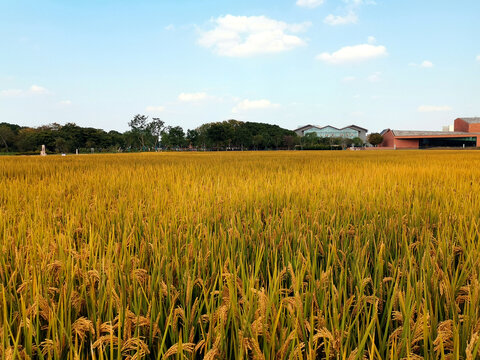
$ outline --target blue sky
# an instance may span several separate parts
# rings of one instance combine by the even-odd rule
[[[230,1],[226,0],[88,1],[0,0],[0,121],[36,126],[53,122],[70,123],[124,131],[133,114],[141,113],[160,118],[170,125],[180,125],[185,129],[198,127],[201,123],[231,119],[267,122],[291,129],[307,124],[345,126],[354,123],[376,132],[385,128],[439,130],[457,117],[480,116],[480,1],[475,0],[265,0]]]

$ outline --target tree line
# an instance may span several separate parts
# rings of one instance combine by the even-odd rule
[[[88,127],[82,127],[72,123],[61,125],[56,123],[35,127],[21,126],[4,122],[0,123],[0,152],[29,154],[38,153],[43,144],[49,153],[74,153],[77,149],[80,153],[87,152],[115,152],[144,151],[187,149],[210,150],[220,150],[289,149],[294,147],[299,141],[295,132],[274,125],[233,120],[203,124],[198,128],[185,131],[179,126],[168,126],[158,118],[149,119],[146,115],[136,115],[128,124],[130,129],[122,133],[114,130],[110,131]]]
[[[344,148],[352,145],[359,146],[363,145],[363,141],[358,138],[353,139],[331,138],[320,138],[310,134],[302,138],[293,131],[282,128],[278,126],[264,123],[244,122],[232,119],[227,121],[206,123],[195,129],[190,129],[185,132],[181,126],[168,126],[160,119],[139,114],[134,116],[128,124],[129,130],[122,133],[114,130],[110,131],[88,127],[82,127],[72,123],[62,125],[55,123],[34,128],[21,126],[4,122],[0,124],[0,152],[32,154],[37,153],[43,144],[49,153],[74,153],[77,149],[80,153],[87,152],[122,152],[191,149],[189,150],[254,150],[277,149],[323,149]]]

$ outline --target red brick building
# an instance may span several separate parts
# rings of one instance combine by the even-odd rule
[[[412,149],[440,147],[480,147],[480,117],[474,118],[459,118],[454,121],[454,131],[444,132],[446,131],[414,131],[394,130],[388,129],[383,131],[382,134],[384,139],[380,147],[399,149]]]

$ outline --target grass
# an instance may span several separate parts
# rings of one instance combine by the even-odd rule
[[[473,151],[399,151],[395,152],[330,152],[176,153],[0,158],[0,357],[4,359],[202,359],[316,359],[421,359],[478,358],[480,343],[480,278],[479,273],[480,153]]]

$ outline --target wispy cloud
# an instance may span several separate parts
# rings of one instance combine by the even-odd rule
[[[357,12],[361,6],[366,5],[372,5],[376,4],[375,1],[369,0],[342,0],[345,5],[343,11],[346,12],[346,15],[338,15],[330,14],[324,19],[324,23],[334,26],[352,24],[358,23],[358,19]],[[370,38],[368,43],[372,43],[370,40]]]
[[[299,7],[315,8],[323,4],[324,2],[324,0],[297,0],[296,5],[301,6]]]
[[[372,74],[367,78],[368,81],[373,83],[380,82],[382,80],[381,76],[381,72],[376,72]]]
[[[347,76],[343,78],[342,81],[346,83],[355,81],[356,79],[356,77],[354,76]]]
[[[369,5],[376,5],[376,1],[372,0],[343,0],[344,3],[354,6]]]
[[[422,63],[418,64],[413,62],[408,65],[414,67],[428,68],[432,68],[434,65],[431,61],[425,60]]]
[[[67,106],[72,105],[72,101],[70,100],[64,100],[60,101],[60,104],[63,105]]]
[[[291,50],[298,47],[306,45],[306,42],[295,34],[305,31],[312,24],[307,22],[299,24],[290,24],[263,16],[241,16],[225,15],[211,21],[215,24],[214,29],[201,32],[198,42],[201,46],[212,49],[217,54],[221,56],[234,57],[249,57],[257,55],[283,52]]]
[[[426,105],[422,105],[418,107],[418,111],[421,112],[445,112],[450,111],[453,109],[449,106],[438,106]]]
[[[0,92],[0,96],[5,97],[19,97],[29,95],[43,95],[50,94],[50,91],[44,87],[37,85],[32,85],[28,90],[16,89],[11,89],[1,90]]]
[[[324,23],[334,26],[341,25],[354,24],[358,22],[358,18],[356,14],[352,11],[350,11],[347,15],[343,16],[335,15],[331,14],[327,16],[324,20]]]
[[[22,90],[18,89],[8,89],[0,91],[0,96],[5,97],[16,97],[20,96],[24,93]]]
[[[213,98],[206,93],[204,92],[199,92],[195,93],[183,93],[179,94],[178,99],[179,101],[186,102],[198,102],[209,99],[209,98]]]
[[[279,104],[275,104],[270,101],[265,99],[259,100],[250,100],[246,99],[241,101],[232,109],[233,114],[234,113],[238,113],[237,112],[250,110],[261,109],[274,109],[280,107],[280,105]]]
[[[40,95],[43,94],[47,94],[51,93],[45,88],[41,86],[37,85],[32,85],[29,90],[30,92],[31,93]]]
[[[479,54],[476,58],[477,61],[480,61],[480,56]]]
[[[387,50],[385,46],[377,46],[370,44],[358,44],[360,45],[348,46],[344,47],[332,53],[325,52],[317,55],[316,59],[332,64],[339,64],[359,62],[387,56],[388,55]]]

